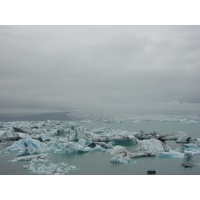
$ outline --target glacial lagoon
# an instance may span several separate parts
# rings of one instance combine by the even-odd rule
[[[39,174],[84,175],[147,175],[147,170],[155,170],[157,175],[200,175],[200,147],[198,138],[200,138],[200,131],[199,119],[181,119],[175,120],[125,120],[119,121],[115,120],[111,121],[101,120],[63,121],[51,121],[7,122],[1,122],[1,132],[2,141],[0,144],[0,175],[35,175]],[[182,139],[191,137],[196,140],[189,142],[190,146],[187,146],[188,142],[177,143],[177,139],[168,140],[164,141],[171,151],[165,152],[165,149],[162,149],[162,142],[157,139],[159,136],[172,134],[177,132]],[[186,167],[182,166],[184,158],[184,153],[189,151],[193,155],[192,159],[193,167]],[[158,145],[154,147],[154,156],[137,157],[131,152],[142,151],[143,152],[152,151],[151,144]],[[18,134],[22,139],[15,141],[8,141],[4,139],[6,137],[5,130],[9,134]],[[157,134],[157,138],[153,137],[146,139],[140,140],[133,135],[142,134]],[[12,127],[17,127],[27,133],[14,132]],[[49,155],[41,159],[30,157],[35,155]],[[130,158],[121,153],[124,149]],[[30,159],[15,159],[26,157],[29,155]],[[96,143],[95,147],[89,144]],[[118,151],[114,151],[116,146]],[[105,138],[106,134],[107,140]]]

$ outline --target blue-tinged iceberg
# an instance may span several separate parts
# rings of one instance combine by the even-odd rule
[[[190,144],[182,144],[182,148],[180,148],[180,151],[184,153],[192,153],[193,155],[198,154],[200,154],[200,149],[197,145],[193,143],[188,143]]]
[[[159,153],[159,157],[166,158],[183,158],[184,157],[184,153],[181,153],[177,151],[171,150],[167,151],[169,152],[161,152]]]
[[[137,139],[133,136],[129,136],[118,134],[116,135],[115,135],[110,139],[112,140],[110,140],[112,144],[117,145],[136,145],[137,143]]]
[[[28,155],[44,153],[44,150],[41,142],[37,140],[33,139],[30,137],[24,137],[18,141],[16,141],[10,146],[4,149],[6,150],[3,151],[9,152],[13,151],[17,151],[18,152],[17,156],[21,156]]]

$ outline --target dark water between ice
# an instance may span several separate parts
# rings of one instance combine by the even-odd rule
[[[78,168],[75,170],[69,171],[68,175],[146,175],[148,170],[156,170],[156,175],[184,175],[188,174],[195,175],[199,175],[200,173],[200,155],[194,155],[194,162],[195,166],[191,168],[185,168],[181,166],[183,159],[181,158],[171,158],[149,157],[138,158],[132,159],[132,164],[119,164],[111,163],[110,160],[113,156],[109,152],[105,151],[103,152],[90,152],[86,153],[69,155],[65,154],[52,154],[52,159],[50,162],[56,163],[65,162],[74,165]],[[131,122],[127,123],[120,123],[104,124],[97,122],[94,124],[80,124],[81,126],[88,127],[109,127],[112,129],[118,129],[132,131],[134,132],[142,130],[145,132],[152,132],[157,130],[164,134],[165,133],[167,134],[176,131],[181,131],[185,132],[189,136],[197,138],[200,138],[200,124],[186,124],[178,122],[156,122],[134,123]],[[5,146],[2,144],[0,144],[0,174],[10,174],[15,175],[22,174],[27,175],[34,174],[23,168],[23,165],[28,165],[29,161],[14,162],[10,162],[7,160],[11,160],[15,157],[14,154],[9,156],[5,156],[4,150]],[[173,150],[181,146],[174,141],[169,141],[167,142]],[[135,148],[135,146],[126,146],[130,150]]]

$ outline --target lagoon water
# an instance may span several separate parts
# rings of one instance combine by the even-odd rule
[[[49,162],[57,163],[64,162],[68,163],[77,167],[77,169],[69,171],[68,175],[146,175],[148,170],[156,170],[156,175],[200,175],[200,155],[195,155],[193,161],[194,159],[194,167],[190,168],[184,168],[181,164],[183,160],[182,158],[161,158],[157,156],[155,157],[148,157],[134,158],[130,164],[121,164],[111,163],[110,160],[113,157],[108,150],[104,151],[99,151],[68,155],[69,154],[52,154],[52,158]],[[175,131],[181,131],[186,132],[188,136],[196,138],[200,138],[200,121],[196,124],[190,124],[178,122],[160,121],[147,121],[143,123],[135,122],[130,121],[126,123],[101,123],[95,120],[93,124],[85,123],[76,123],[84,127],[93,127],[97,128],[104,127],[109,127],[114,130],[118,129],[130,131],[135,132],[142,130],[145,132],[152,132],[156,130],[163,134],[169,134]],[[4,152],[4,148],[6,147],[6,144],[0,144],[0,175],[6,175],[10,174],[15,175],[21,174],[22,175],[35,175],[22,167],[24,165],[28,165],[29,161],[9,162],[15,157],[15,153],[6,156]],[[174,141],[167,141],[173,151],[174,150],[182,145]],[[129,150],[134,150],[135,146],[125,146]]]

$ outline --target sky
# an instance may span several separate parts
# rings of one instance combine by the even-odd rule
[[[175,26],[161,25],[153,26],[148,25],[136,26],[138,25],[106,26],[101,25],[93,26],[72,26],[68,25],[62,26],[40,26],[0,25],[0,113],[13,112],[26,112],[35,111],[42,112],[78,110],[93,111],[142,112],[176,112],[185,111],[189,112],[200,111],[200,58],[200,26],[194,26],[190,25],[186,26]]]

